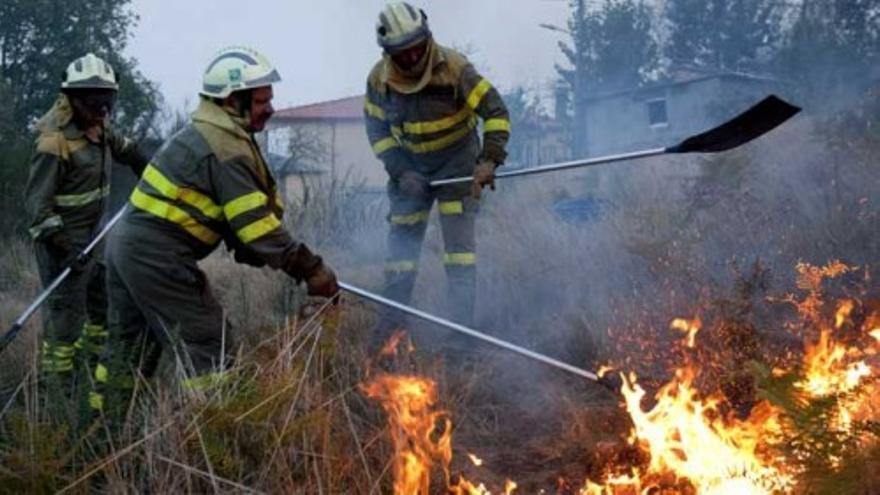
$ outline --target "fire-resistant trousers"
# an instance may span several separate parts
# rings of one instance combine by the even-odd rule
[[[101,351],[106,334],[105,326],[107,306],[107,296],[104,281],[104,262],[99,256],[97,260],[93,259],[79,269],[72,271],[48,298],[44,307],[44,336],[41,359],[42,372],[67,374],[73,371],[76,353],[84,360],[94,360]],[[64,270],[65,253],[57,253],[44,242],[38,240],[35,244],[35,254],[42,284],[45,288]],[[75,249],[83,250],[89,240],[89,231],[71,231],[70,236]]]
[[[420,255],[429,216],[435,201],[438,207],[445,251],[443,260],[446,271],[449,315],[454,321],[467,325],[473,322],[476,291],[475,219],[480,205],[469,194],[469,187],[440,187],[420,197],[406,196],[392,183],[388,187],[390,202],[388,249],[389,253],[385,269],[384,296],[409,305],[418,269]]]
[[[107,283],[110,296],[108,318],[110,341],[106,359],[102,359],[102,372],[110,379],[119,374],[129,374],[136,370],[146,377],[153,375],[163,348],[169,350],[191,376],[184,385],[198,388],[200,379],[219,377],[230,362],[227,355],[232,347],[230,327],[224,318],[223,309],[213,295],[205,275],[185,246],[175,242],[156,242],[162,235],[142,226],[127,224],[124,219],[108,239],[107,260]]]

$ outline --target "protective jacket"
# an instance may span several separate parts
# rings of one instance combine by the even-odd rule
[[[130,200],[133,209],[123,221],[148,228],[154,242],[160,243],[164,240],[179,246],[196,259],[203,259],[223,240],[244,259],[253,259],[252,264],[268,264],[271,268],[281,269],[298,280],[305,278],[321,261],[305,245],[294,240],[282,226],[283,206],[277,191],[276,183],[255,141],[224,109],[209,100],[203,98],[191,122],[163,146],[146,169]]]
[[[93,142],[72,122],[72,109],[66,96],[61,94],[52,109],[38,122],[38,134],[25,193],[25,203],[29,218],[29,231],[34,240],[58,230],[69,231],[75,238],[82,231],[87,238],[101,219],[104,205],[104,199],[109,195],[111,166],[115,162],[130,166],[136,175],[140,175],[146,163],[146,159],[133,141],[106,127],[100,142]]]
[[[409,168],[433,179],[470,174],[478,160],[487,159],[501,165],[506,157],[505,147],[510,131],[508,112],[499,93],[488,80],[482,77],[462,54],[429,41],[426,72],[409,86],[405,85],[406,77],[387,54],[374,67],[369,75],[366,93],[365,110],[367,134],[374,152],[384,164],[392,181]],[[483,142],[481,149],[477,137],[478,117],[482,119]]]

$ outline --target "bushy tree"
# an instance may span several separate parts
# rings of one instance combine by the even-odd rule
[[[778,66],[782,76],[798,81],[797,87],[805,96],[816,97],[835,89],[847,90],[880,76],[877,68],[880,61],[880,0],[804,0],[795,11],[791,29],[786,33],[783,49],[778,57]]]
[[[12,98],[4,101],[5,109],[10,115],[20,133],[25,134],[27,125],[49,108],[57,94],[63,71],[72,60],[90,51],[104,58],[116,69],[120,84],[116,125],[141,137],[145,135],[159,107],[159,96],[154,84],[145,79],[135,68],[136,60],[122,56],[131,30],[138,18],[129,8],[130,0],[68,0],[64,2],[49,0],[4,0],[0,5],[0,77],[9,88]]]
[[[568,22],[571,44],[560,42],[559,46],[568,63],[565,67],[556,67],[563,82],[569,89],[574,108],[574,125],[572,130],[576,136],[584,135],[585,117],[585,101],[589,96],[611,91],[638,87],[646,81],[649,75],[659,64],[657,46],[653,33],[654,12],[648,4],[641,0],[606,0],[596,9],[590,9],[584,0],[573,0],[572,5],[572,15]],[[581,154],[585,152],[579,140],[574,139],[575,152]]]
[[[756,71],[766,67],[773,51],[778,45],[785,4],[772,0],[667,0],[664,17],[668,32],[668,38],[664,48],[664,55],[672,66],[688,66],[727,71]]]
[[[0,193],[0,225],[3,233],[10,233],[20,218],[21,192],[27,175],[28,155],[32,140],[30,127],[34,120],[49,109],[57,95],[63,72],[71,61],[89,52],[104,58],[115,68],[120,86],[115,117],[116,127],[138,139],[143,139],[149,132],[160,107],[160,97],[155,86],[136,70],[136,61],[123,55],[130,31],[138,19],[130,9],[130,0],[3,0],[0,4]]]

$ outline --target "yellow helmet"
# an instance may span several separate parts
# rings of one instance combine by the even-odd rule
[[[84,56],[77,59],[70,63],[65,72],[63,80],[61,84],[61,89],[105,89],[118,90],[118,86],[115,74],[111,66],[107,62],[91,53],[89,53]]]
[[[281,80],[280,75],[264,55],[250,48],[238,46],[223,49],[215,55],[203,74],[203,85],[200,95],[216,98],[227,98],[232,92],[268,86]]]
[[[393,2],[386,5],[379,17],[376,28],[378,44],[387,52],[391,53],[417,44],[429,38],[431,33],[427,23],[427,16],[423,10],[416,8],[405,2]]]

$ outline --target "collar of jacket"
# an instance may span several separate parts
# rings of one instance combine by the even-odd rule
[[[383,61],[382,82],[397,92],[404,94],[412,94],[422,90],[429,84],[433,77],[435,69],[446,62],[446,58],[443,51],[435,41],[431,37],[425,57],[427,57],[427,64],[422,74],[416,77],[414,77],[399,68],[393,61],[390,55],[386,54],[383,55]]]
[[[73,111],[72,105],[66,95],[60,92],[52,106],[38,121],[35,127],[38,132],[51,132],[64,131],[69,126],[77,127],[72,123]]]
[[[250,140],[250,136],[238,122],[225,110],[220,106],[208,99],[202,98],[199,105],[192,118],[194,122],[202,122],[216,127],[244,140]]]

